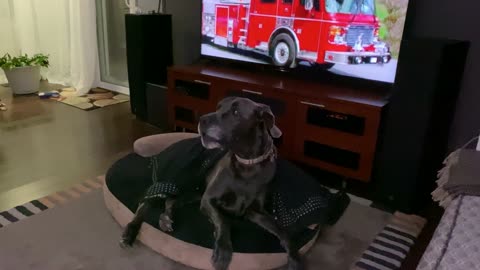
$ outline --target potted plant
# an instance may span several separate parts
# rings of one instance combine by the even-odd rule
[[[40,67],[48,67],[49,65],[48,56],[41,54],[36,54],[32,57],[30,57],[26,54],[18,57],[13,57],[8,53],[0,58],[0,67],[4,70],[9,84],[14,94],[28,94],[36,92],[39,90],[40,80]]]

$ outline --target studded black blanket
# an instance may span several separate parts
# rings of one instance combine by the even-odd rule
[[[274,178],[269,187],[267,198],[267,210],[275,219],[278,225],[291,231],[301,230],[313,224],[334,224],[343,213],[349,203],[349,197],[344,193],[333,194],[314,179],[289,161],[277,159],[277,170]],[[170,197],[182,197],[183,202],[192,201],[201,196],[205,188],[205,180],[208,173],[218,160],[222,158],[225,152],[217,149],[208,150],[203,147],[199,138],[194,138],[181,141],[172,145],[161,153],[150,158],[149,170],[152,175],[152,185],[147,189],[144,200],[164,199]]]

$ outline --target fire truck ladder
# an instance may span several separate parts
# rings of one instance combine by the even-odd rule
[[[249,19],[248,17],[242,17],[241,20],[244,21],[244,28],[240,29],[241,35],[239,37],[238,45],[241,46],[246,46],[246,40],[248,31]]]

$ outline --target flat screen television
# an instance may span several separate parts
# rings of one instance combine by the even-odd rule
[[[390,83],[394,83],[408,4],[408,0],[202,0],[202,43],[201,52],[204,56],[270,65],[286,70],[298,69],[307,70],[325,70],[340,75]]]

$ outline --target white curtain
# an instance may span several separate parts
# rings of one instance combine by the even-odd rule
[[[97,86],[99,82],[99,67],[96,28],[96,17],[95,0],[0,0],[0,38],[0,54],[8,53],[16,55],[26,53],[30,55],[37,53],[49,54],[50,58],[50,68],[42,70],[42,75],[51,82],[64,84],[76,88],[79,95],[87,93],[93,87]]]

